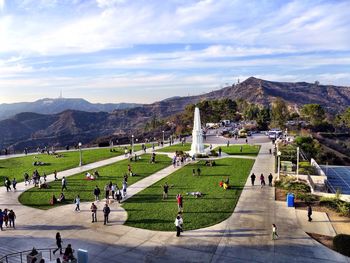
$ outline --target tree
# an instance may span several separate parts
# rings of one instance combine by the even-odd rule
[[[285,126],[286,121],[287,121],[289,116],[289,112],[286,104],[285,101],[279,98],[277,98],[273,104],[272,106],[271,113],[272,126],[280,128],[284,128]]]
[[[348,107],[341,115],[341,119],[344,124],[347,128],[350,128],[350,107]]]
[[[256,119],[259,131],[260,130],[267,130],[268,126],[269,123],[271,119],[270,114],[270,109],[266,107],[265,107],[261,109],[260,110],[257,115],[257,119]]]
[[[325,112],[321,105],[317,104],[306,104],[302,107],[301,112],[301,114],[309,120],[313,126],[315,126],[320,125],[325,118]]]

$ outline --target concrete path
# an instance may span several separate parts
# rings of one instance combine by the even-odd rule
[[[313,221],[309,223],[307,215],[307,210],[303,210],[297,209],[295,211],[300,226],[304,232],[313,233],[330,236],[334,237],[336,234],[336,232],[331,223],[327,214],[323,212],[321,212],[313,211],[312,216]]]
[[[117,204],[113,202],[110,222],[107,226],[103,226],[100,213],[98,223],[92,224],[90,220],[89,203],[82,204],[80,213],[74,212],[74,205],[68,205],[44,211],[22,206],[18,202],[14,193],[8,194],[4,192],[0,192],[0,208],[5,206],[17,210],[18,220],[18,229],[1,232],[0,247],[6,251],[27,249],[33,246],[40,247],[54,247],[54,236],[57,231],[61,232],[65,244],[72,243],[75,248],[83,248],[89,250],[90,262],[247,262],[350,262],[349,258],[344,257],[326,248],[309,237],[299,226],[294,208],[287,208],[285,204],[274,201],[274,188],[270,187],[251,186],[249,178],[234,212],[230,218],[214,226],[203,229],[185,232],[180,238],[176,238],[174,232],[160,232],[133,228],[122,225],[126,218],[126,212]],[[273,157],[267,153],[271,144],[263,144],[259,154],[253,167],[253,172],[258,175],[263,172],[265,176],[273,170]],[[141,190],[152,182],[162,178],[173,171],[174,167],[169,167],[143,180],[129,188],[129,194],[135,193]],[[271,223],[277,224],[280,239],[275,241],[271,240]],[[103,202],[97,205],[102,208]]]

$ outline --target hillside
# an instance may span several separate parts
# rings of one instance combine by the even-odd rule
[[[229,98],[233,100],[244,99],[250,102],[268,106],[278,97],[282,98],[292,107],[299,107],[307,103],[319,103],[330,112],[340,112],[350,105],[350,88],[324,85],[318,85],[302,82],[294,83],[266,81],[252,77],[239,84],[231,86],[202,95],[187,97],[174,97],[161,101],[128,109],[116,110],[109,112],[87,112],[83,102],[74,105],[81,110],[68,110],[54,114],[20,113],[12,118],[0,121],[0,129],[2,133],[0,137],[0,148],[13,146],[17,149],[22,149],[27,146],[34,147],[41,145],[56,145],[60,146],[76,144],[79,140],[87,144],[100,136],[124,135],[143,127],[154,115],[160,118],[168,117],[180,112],[189,104],[194,104],[202,100]]]
[[[46,98],[32,102],[24,102],[8,104],[0,104],[0,120],[6,119],[11,117],[19,113],[25,112],[29,112],[50,114],[54,114],[62,112],[66,110],[77,110],[89,112],[100,112],[98,111],[110,112],[114,110],[119,110],[126,109],[138,106],[141,104],[129,103],[121,103],[111,104],[113,103],[104,104],[98,103],[94,104],[87,101],[83,99],[75,98],[64,98],[52,99]]]

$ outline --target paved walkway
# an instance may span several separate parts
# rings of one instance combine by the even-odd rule
[[[236,262],[350,262],[348,258],[342,256],[317,243],[302,231],[298,224],[294,208],[287,208],[284,203],[276,202],[274,198],[274,188],[270,187],[250,186],[249,177],[240,199],[232,216],[223,222],[214,226],[203,229],[185,232],[181,238],[176,238],[174,232],[160,232],[133,228],[122,225],[126,218],[126,212],[117,204],[112,204],[112,211],[109,226],[103,226],[102,222],[91,225],[89,207],[89,203],[82,204],[82,213],[75,213],[73,204],[55,208],[48,211],[44,211],[22,206],[18,202],[15,193],[0,192],[0,207],[7,206],[16,209],[18,217],[18,229],[1,232],[0,247],[7,252],[13,250],[24,250],[33,246],[40,247],[54,246],[54,236],[57,231],[61,232],[65,246],[69,241],[76,248],[83,248],[89,250],[90,262]],[[253,167],[253,171],[257,176],[262,172],[267,176],[273,166],[273,158],[268,154],[269,144],[263,144],[260,152]],[[136,193],[148,185],[174,171],[174,167],[169,167],[135,184],[129,188],[129,194]],[[280,239],[272,242],[270,232],[272,223],[277,223]],[[100,203],[99,208],[104,204]],[[101,213],[99,217],[101,222]]]

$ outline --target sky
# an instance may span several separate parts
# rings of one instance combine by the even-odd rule
[[[130,102],[149,103],[173,96],[185,96],[205,93],[243,80],[251,76],[276,81],[301,81],[350,86],[350,2],[338,0],[319,1],[257,0],[166,0],[0,0],[0,103],[8,103],[58,97],[61,91],[65,98],[84,98],[92,102]]]

